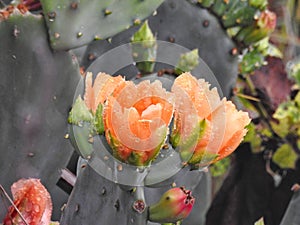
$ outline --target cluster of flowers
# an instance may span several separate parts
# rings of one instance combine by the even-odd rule
[[[120,76],[114,77],[104,73],[99,73],[93,81],[91,72],[86,74],[85,81],[85,93],[83,99],[86,107],[94,116],[101,117],[107,141],[111,147],[115,157],[123,162],[138,166],[147,166],[154,160],[167,140],[179,151],[183,162],[196,166],[206,166],[227,156],[235,150],[242,140],[247,131],[245,128],[251,120],[246,112],[238,111],[233,103],[225,98],[221,99],[216,88],[210,89],[210,84],[202,79],[198,80],[189,73],[184,73],[177,77],[170,91],[166,91],[162,86],[161,82],[157,80],[151,83],[147,80],[136,85],[131,81],[127,81]],[[102,113],[96,113],[100,106]]]

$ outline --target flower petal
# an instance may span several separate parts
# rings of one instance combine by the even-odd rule
[[[88,109],[91,109],[95,107],[94,105],[95,99],[92,83],[92,73],[88,72],[85,77],[85,89],[84,100],[86,105]]]
[[[95,113],[100,103],[103,104],[106,100],[108,96],[110,96],[117,87],[122,85],[125,81],[121,76],[113,77],[105,73],[100,73],[96,76],[93,86],[92,83],[92,73],[88,72],[86,75],[84,100],[88,108],[88,109],[92,110],[93,113]]]

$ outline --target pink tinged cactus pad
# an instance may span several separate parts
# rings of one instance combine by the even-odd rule
[[[187,190],[183,187],[177,187],[171,189],[164,193],[159,201],[155,204],[149,207],[149,220],[153,222],[164,223],[174,223],[181,220],[185,218],[189,215],[192,210],[195,200],[192,195],[191,191]]]
[[[52,203],[50,195],[46,189],[41,183],[39,179],[21,179],[15,183],[11,186],[11,190],[13,197],[15,206],[16,206],[26,221],[30,225],[49,225],[51,217],[52,211]],[[23,225],[25,224],[22,219],[13,206],[11,206],[3,222],[4,225],[12,225],[14,224]]]

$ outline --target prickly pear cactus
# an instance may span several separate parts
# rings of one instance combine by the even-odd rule
[[[0,72],[1,76],[0,85],[0,97],[1,101],[0,114],[1,118],[0,125],[1,130],[0,137],[1,142],[0,147],[1,151],[0,166],[0,180],[5,189],[9,190],[11,184],[20,178],[32,177],[41,179],[51,194],[54,204],[54,218],[58,219],[61,207],[68,197],[56,184],[60,176],[60,169],[66,167],[73,151],[71,144],[65,137],[67,130],[67,124],[66,120],[68,112],[73,100],[73,94],[80,76],[78,65],[72,54],[65,52],[53,53],[49,46],[46,28],[42,17],[33,15],[28,12],[12,8],[8,18],[0,18],[0,41],[1,45],[0,58]],[[1,207],[5,206],[1,203],[0,218],[7,211]]]
[[[236,46],[223,29],[216,17],[204,9],[187,1],[175,0],[167,0],[157,9],[157,13],[147,18],[150,27],[153,33],[157,35],[157,40],[167,41],[184,46],[190,49],[197,49],[201,58],[210,66],[217,78],[222,88],[223,93],[228,96],[238,74],[237,56],[231,53]],[[61,224],[80,224],[84,223],[95,224],[102,220],[114,224],[144,224],[153,225],[157,223],[147,221],[149,215],[145,214],[140,214],[133,210],[134,196],[134,186],[128,189],[120,187],[96,173],[89,165],[84,165],[80,171],[78,179],[62,216]],[[144,187],[145,197],[147,204],[154,204],[161,196],[164,192],[170,188],[172,183],[178,186],[182,185],[192,190],[193,194],[196,198],[195,207],[190,216],[181,223],[187,225],[193,225],[199,223],[203,224],[205,220],[205,212],[207,211],[210,201],[210,181],[207,174],[199,171],[195,171],[188,174],[181,172],[164,183],[159,186]],[[82,61],[82,65],[89,71],[100,71],[103,67],[95,69],[95,66],[89,67],[90,64],[105,52],[124,43],[129,43],[133,34],[137,31],[138,27],[133,27],[114,36],[109,40],[96,41],[90,44],[87,49]],[[130,67],[119,73],[128,75],[127,79],[131,79],[133,74],[138,72]],[[166,65],[157,64],[155,70],[164,69]],[[88,206],[81,206],[83,202],[90,202]],[[191,24],[187,27],[183,24]],[[158,52],[163,50],[158,48]],[[201,210],[202,215],[198,214]],[[129,215],[125,213],[129,211]]]
[[[135,24],[139,24],[141,20],[150,15],[164,0],[128,0],[116,1],[118,0],[108,1],[89,0],[79,1],[67,0],[63,1],[41,0],[46,21],[49,31],[50,41],[53,48],[57,50],[60,49],[68,49],[78,47],[87,44],[91,41],[108,38],[125,29]]]
[[[83,68],[89,68],[90,64],[105,52],[125,43],[131,43],[133,34],[140,28],[132,25],[139,25],[147,16],[148,24],[154,34],[151,38],[192,49],[208,64],[220,84],[219,92],[229,97],[238,73],[238,48],[245,45],[244,35],[237,36],[238,30],[233,36],[228,35],[230,29],[238,24],[242,26],[250,26],[253,22],[257,11],[266,6],[249,5],[247,1],[204,0],[200,1],[174,0],[143,0],[101,1],[93,0],[73,1],[69,0],[59,1],[41,0],[43,15],[34,16],[27,12],[25,8],[4,14],[0,14],[0,42],[2,46],[0,54],[0,73],[4,75],[0,82],[0,100],[6,105],[0,109],[1,120],[0,125],[2,131],[1,136],[1,171],[0,180],[5,180],[4,186],[8,189],[11,183],[21,177],[39,177],[52,195],[55,210],[54,219],[58,217],[61,206],[67,197],[56,185],[60,175],[59,169],[65,167],[74,149],[70,145],[67,133],[67,116],[73,100],[75,89],[80,77],[76,57],[65,50],[74,49]],[[211,185],[208,173],[197,171],[189,171],[186,167],[166,181],[156,185],[149,185],[144,187],[126,186],[113,182],[96,173],[84,160],[79,166],[77,181],[62,214],[61,224],[124,224],[155,225],[159,223],[149,222],[148,206],[158,201],[164,192],[172,187],[184,186],[192,191],[196,199],[194,209],[189,217],[181,223],[184,225],[204,224],[206,212],[211,201],[210,196]],[[155,73],[155,78],[160,76],[162,80],[174,81],[176,74],[164,74],[168,66],[164,63],[157,63],[153,69],[151,53],[150,65],[140,64],[139,71],[133,65],[124,69],[122,74],[136,81],[138,71]],[[168,57],[167,49],[155,49],[152,55],[159,54]],[[87,155],[81,155],[87,159],[91,152],[86,148]],[[163,2],[154,14],[153,12]],[[246,42],[251,44],[253,39]],[[209,75],[210,70],[205,68]],[[97,71],[102,71],[101,66]],[[261,1],[250,1],[255,3]]]

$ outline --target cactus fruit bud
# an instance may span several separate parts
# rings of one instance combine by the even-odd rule
[[[189,215],[192,210],[195,200],[192,195],[191,191],[187,190],[183,187],[177,187],[171,189],[164,193],[158,203],[154,204],[149,207],[149,220],[153,222],[164,223],[174,223],[181,220],[185,218]]]
[[[156,37],[155,37],[150,28],[148,24],[148,23],[147,19],[137,32],[133,35],[131,40],[132,46],[132,52],[133,58],[136,63],[136,67],[138,68],[141,73],[149,73],[153,72],[155,64],[157,49]]]

